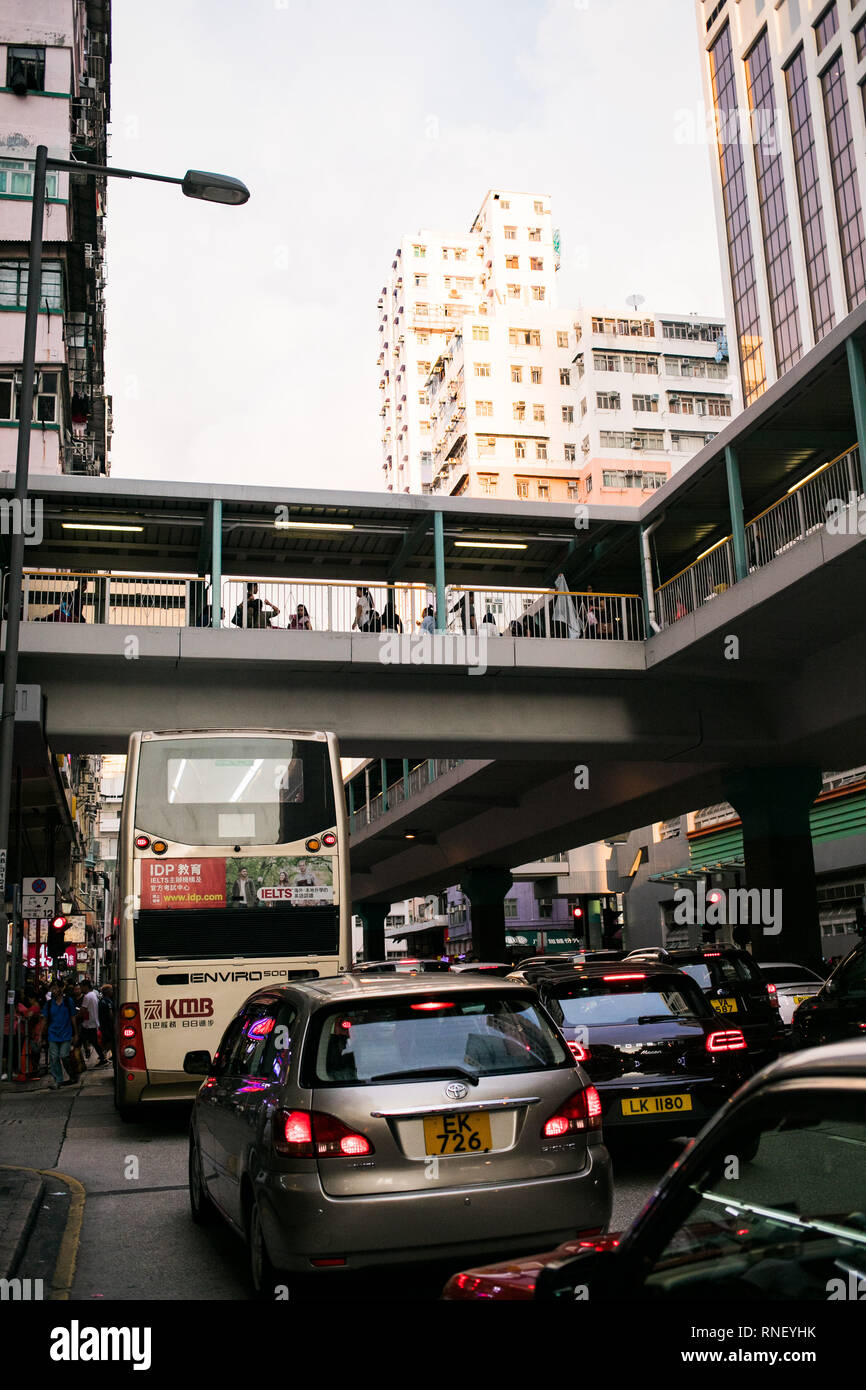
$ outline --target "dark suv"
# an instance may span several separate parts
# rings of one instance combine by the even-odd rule
[[[776,1059],[785,1040],[775,988],[765,977],[749,953],[733,948],[708,946],[688,949],[643,948],[629,953],[624,963],[651,962],[667,964],[688,974],[698,983],[716,1013],[742,1030],[749,1044],[750,1054],[761,1067]]]
[[[558,972],[531,966],[509,978],[533,985],[549,1014],[559,1026],[578,1064],[587,1073],[601,1096],[604,1131],[677,1126],[674,1133],[692,1133],[699,1129],[756,1069],[748,1044],[737,1022],[718,1016],[693,978],[668,964],[621,961],[566,967]]]
[[[866,1039],[866,941],[857,946],[838,964],[817,994],[802,1003],[795,1011],[792,1022],[792,1039],[794,1047],[811,1047],[831,1042],[855,1039]]]

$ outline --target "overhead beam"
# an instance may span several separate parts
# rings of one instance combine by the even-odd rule
[[[420,519],[412,529],[404,534],[404,542],[388,568],[387,577],[389,582],[402,577],[402,571],[407,561],[415,555],[430,532],[430,519],[425,516]]]

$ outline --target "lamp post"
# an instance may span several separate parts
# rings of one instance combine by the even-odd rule
[[[29,262],[17,444],[16,473],[12,512],[20,521],[11,527],[10,559],[7,582],[6,629],[3,669],[3,693],[0,711],[0,1040],[4,1035],[6,1000],[7,944],[6,892],[5,888],[11,800],[15,702],[18,665],[24,546],[23,522],[28,483],[29,458],[36,363],[36,346],[39,302],[41,295],[43,227],[47,170],[62,171],[94,177],[115,177],[147,180],[179,185],[186,197],[238,206],[249,200],[249,191],[240,180],[221,174],[190,169],[183,178],[51,158],[45,145],[38,145],[35,156]]]

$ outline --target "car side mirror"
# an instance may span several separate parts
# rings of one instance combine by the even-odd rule
[[[203,1050],[186,1052],[183,1063],[183,1071],[188,1074],[205,1076],[209,1073],[211,1065],[211,1056],[209,1052]]]
[[[535,1290],[535,1299],[539,1301],[576,1302],[622,1299],[627,1281],[622,1277],[630,1265],[616,1250],[596,1250],[583,1252],[567,1260],[553,1262],[543,1267],[539,1273]]]

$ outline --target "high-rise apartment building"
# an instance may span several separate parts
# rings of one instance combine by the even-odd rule
[[[384,485],[389,491],[420,492],[430,487],[433,475],[433,424],[427,383],[432,367],[467,314],[490,317],[506,307],[513,311],[541,310],[553,307],[555,265],[549,198],[541,194],[489,191],[468,232],[445,233],[426,229],[402,238],[392,262],[390,275],[379,300],[379,330],[380,408]]]
[[[747,406],[866,297],[866,236],[863,217],[866,194],[866,86],[866,4],[857,0],[696,0],[706,103],[715,116],[711,159],[732,355],[739,358],[744,402]]]
[[[0,0],[0,173],[0,472],[16,470],[17,407],[21,376],[35,149],[44,143],[53,157],[100,165],[106,164],[111,32],[111,0]],[[107,474],[111,429],[111,403],[104,390],[104,271],[106,179],[49,171],[44,226],[42,286],[36,355],[37,373],[30,458],[31,473]]]

